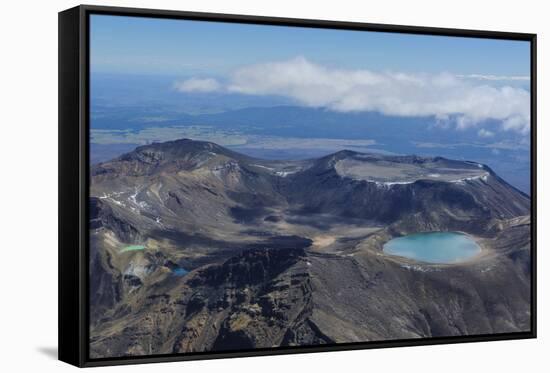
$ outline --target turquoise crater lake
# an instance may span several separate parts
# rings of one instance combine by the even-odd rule
[[[477,243],[465,234],[454,232],[429,232],[425,233],[418,233],[392,239],[383,246],[383,251],[387,254],[405,257],[419,261],[434,263],[454,263],[466,260],[480,253],[481,249]]]

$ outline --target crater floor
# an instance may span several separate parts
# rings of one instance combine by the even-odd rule
[[[459,182],[487,177],[489,173],[482,165],[474,163],[456,162],[449,162],[448,160],[428,159],[424,159],[420,158],[416,161],[405,163],[397,157],[394,159],[386,157],[383,159],[368,155],[358,155],[337,161],[335,165],[336,170],[340,176],[349,177],[353,179],[386,184],[406,184],[413,183],[419,180],[429,180],[451,182]]]

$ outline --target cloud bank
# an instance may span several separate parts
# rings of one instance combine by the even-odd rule
[[[181,82],[176,82],[174,85],[175,89],[181,92],[201,92],[203,93],[220,91],[222,90],[222,86],[217,80],[210,78],[203,79],[199,78],[191,78]]]
[[[530,121],[530,93],[524,89],[509,86],[493,87],[486,82],[500,77],[496,77],[471,79],[446,73],[436,74],[412,74],[396,72],[375,72],[363,69],[350,70],[327,67],[311,62],[305,58],[300,57],[289,60],[245,66],[233,72],[226,82],[222,83],[214,79],[189,79],[179,83],[176,88],[181,91],[190,92],[208,92],[219,91],[255,95],[278,95],[290,98],[305,106],[320,107],[343,112],[376,111],[386,115],[401,116],[435,116],[439,121],[455,123],[457,130],[475,127],[488,120],[501,121],[503,130],[512,130],[524,134],[529,133]],[[481,137],[489,134],[481,131]]]
[[[471,74],[469,75],[456,75],[458,76],[456,77],[463,78],[492,81],[522,81],[526,82],[530,81],[530,77],[528,76],[513,76],[491,75]]]

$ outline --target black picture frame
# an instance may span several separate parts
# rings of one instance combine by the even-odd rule
[[[252,16],[160,10],[80,5],[59,13],[59,225],[59,299],[59,360],[81,367],[239,357],[378,348],[536,338],[536,262],[536,120],[537,83],[536,74],[536,34],[376,24],[335,21]],[[214,352],[91,359],[88,355],[88,324],[89,316],[88,293],[88,249],[89,137],[89,20],[90,14],[115,15],[269,25],[278,25],[349,30],[377,31],[382,32],[515,40],[528,41],[531,47],[531,242],[531,328],[530,332],[382,341],[303,347],[285,347],[224,352]]]

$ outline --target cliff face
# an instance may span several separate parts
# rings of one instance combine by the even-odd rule
[[[485,165],[437,158],[379,156],[346,151],[310,161],[264,161],[240,155],[211,143],[180,140],[146,146],[92,169],[90,212],[91,247],[90,262],[91,355],[97,357],[240,349],[457,335],[497,333],[528,330],[530,323],[530,198],[507,184]],[[463,263],[436,265],[383,254],[382,244],[395,236],[424,231],[460,231],[470,234],[482,248],[482,255]]]
[[[322,333],[311,319],[313,309],[311,277],[307,269],[306,253],[302,248],[274,249],[252,249],[230,258],[223,263],[200,269],[172,288],[165,280],[161,288],[169,291],[147,296],[136,301],[135,309],[131,310],[133,320],[122,328],[119,333],[94,339],[92,349],[96,355],[104,355],[114,350],[120,353],[139,353],[184,352],[239,349],[283,345],[314,344],[332,342],[330,338]]]

